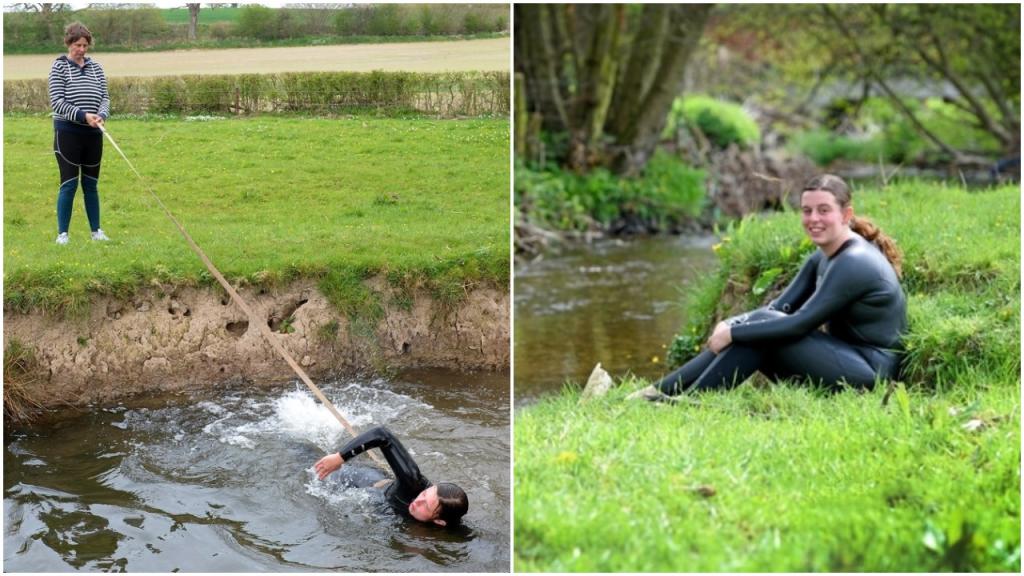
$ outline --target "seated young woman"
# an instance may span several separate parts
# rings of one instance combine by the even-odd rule
[[[662,402],[680,394],[738,386],[758,371],[774,380],[795,379],[836,387],[844,384],[856,388],[871,388],[877,380],[898,378],[902,346],[901,339],[907,328],[906,299],[900,284],[902,254],[893,241],[867,219],[855,216],[849,187],[840,177],[826,174],[809,180],[801,194],[802,226],[817,248],[782,294],[766,307],[717,323],[703,352],[655,384],[629,396]]]

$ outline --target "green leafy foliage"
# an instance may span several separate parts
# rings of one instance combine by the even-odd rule
[[[827,130],[813,130],[799,133],[792,138],[791,145],[796,151],[810,158],[819,166],[827,166],[838,159],[842,159],[866,162],[877,162],[879,158],[886,159],[883,151],[884,143],[878,138],[855,138],[836,134]]]
[[[705,172],[687,166],[663,151],[658,151],[649,163],[643,177],[636,179],[619,178],[603,168],[582,176],[556,168],[543,171],[534,171],[523,165],[516,166],[515,177],[516,204],[532,219],[548,227],[563,230],[586,230],[596,226],[607,226],[624,222],[640,222],[652,229],[663,229],[699,215],[705,200],[704,184]]]
[[[881,160],[888,163],[903,164],[919,160],[937,160],[940,153],[933,144],[920,135],[909,120],[895,108],[891,101],[881,98],[869,98],[860,108],[853,122],[857,134],[841,135],[825,130],[810,130],[794,135],[791,146],[794,150],[809,157],[821,166],[826,166],[839,159],[875,163]],[[999,153],[999,143],[990,135],[978,129],[964,111],[937,98],[929,98],[922,101],[907,98],[904,103],[927,129],[955,149],[972,151],[976,153],[994,155]]]
[[[275,15],[275,11],[267,7],[255,4],[243,6],[238,18],[237,31],[241,36],[265,40],[280,38],[282,30]]]
[[[725,148],[732,144],[736,144],[742,147],[748,147],[760,141],[760,130],[755,121],[739,105],[705,96],[697,95],[676,99],[669,114],[667,125],[663,132],[663,137],[671,137],[676,131],[679,125],[684,122],[698,129],[715,145],[720,148]]]

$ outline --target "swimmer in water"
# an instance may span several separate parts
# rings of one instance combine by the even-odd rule
[[[841,178],[827,174],[809,180],[801,194],[802,225],[811,241],[818,246],[786,290],[766,307],[724,321],[716,325],[705,350],[655,385],[636,391],[628,397],[657,401],[671,401],[673,396],[702,390],[732,388],[759,371],[774,380],[792,378],[838,387],[841,381],[854,388],[871,388],[877,380],[898,378],[903,336],[907,329],[906,298],[899,282],[902,256],[894,242],[867,219],[854,216],[850,190]]]
[[[343,446],[337,453],[329,454],[315,463],[314,469],[321,480],[341,468],[344,463],[367,450],[379,448],[395,475],[394,480],[385,479],[372,485],[377,488],[383,488],[388,503],[398,512],[422,522],[445,526],[456,526],[468,509],[468,497],[460,487],[452,483],[443,482],[435,485],[422,475],[417,465],[400,441],[385,427],[377,427],[364,432]]]

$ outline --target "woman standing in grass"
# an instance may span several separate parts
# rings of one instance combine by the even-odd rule
[[[686,392],[737,386],[758,371],[773,379],[797,378],[836,387],[842,382],[857,388],[871,388],[877,380],[897,377],[900,363],[901,338],[907,327],[905,296],[899,282],[902,256],[895,243],[868,220],[854,216],[850,190],[840,177],[824,174],[809,181],[801,192],[802,227],[819,249],[810,256],[787,289],[766,307],[719,323],[708,340],[707,349],[659,382],[629,396],[657,401]],[[828,333],[817,329],[824,324]]]
[[[57,201],[58,244],[63,245],[69,242],[68,232],[74,200],[80,176],[85,206],[93,240],[109,240],[101,228],[98,183],[103,147],[103,137],[100,128],[109,115],[109,96],[106,79],[102,67],[86,55],[92,43],[92,35],[86,27],[77,21],[66,26],[64,39],[68,53],[57,58],[51,68],[48,79],[48,89],[54,120],[54,151],[57,161],[61,180]]]

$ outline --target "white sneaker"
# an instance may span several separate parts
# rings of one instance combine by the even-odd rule
[[[96,231],[92,232],[91,236],[92,240],[97,241],[109,241],[109,237],[106,236],[102,229],[97,229]]]
[[[61,245],[65,245],[69,243],[69,236],[67,232],[59,233],[56,239],[56,244]]]

